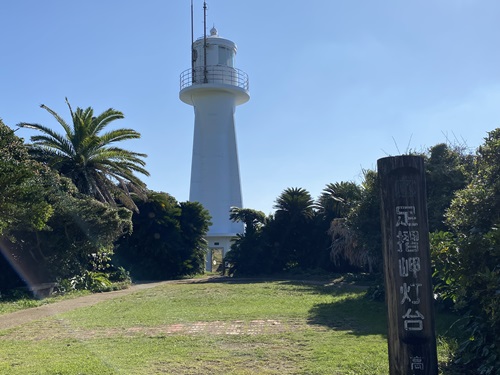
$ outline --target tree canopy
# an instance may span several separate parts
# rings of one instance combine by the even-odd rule
[[[0,236],[7,235],[13,230],[23,228],[42,229],[53,212],[52,206],[46,201],[44,192],[40,187],[42,179],[51,173],[42,165],[30,159],[22,140],[8,127],[0,120]]]
[[[113,121],[124,118],[123,113],[110,108],[95,117],[92,107],[84,109],[78,107],[74,111],[66,98],[71,117],[70,125],[57,113],[45,105],[40,106],[52,115],[63,129],[64,133],[59,133],[44,125],[22,122],[19,126],[38,130],[42,135],[31,136],[30,152],[35,159],[46,164],[72,180],[75,185],[81,193],[91,196],[102,202],[114,205],[117,199],[130,208],[136,208],[134,203],[130,196],[131,192],[143,194],[147,186],[135,175],[135,171],[147,176],[150,174],[144,169],[146,154],[133,152],[116,146],[116,142],[140,138],[140,134],[133,129],[121,128],[104,132]]]
[[[446,214],[446,222],[449,232],[440,232],[433,236],[432,244],[437,291],[439,295],[451,300],[464,317],[462,328],[467,336],[459,348],[460,362],[480,374],[492,374],[500,368],[500,346],[498,342],[500,331],[500,185],[500,127],[488,133],[483,145],[478,148],[474,165],[475,170],[469,183],[463,189],[456,192]]]
[[[140,211],[132,216],[134,229],[132,234],[123,236],[119,239],[115,259],[119,264],[130,270],[132,277],[142,280],[155,280],[170,279],[182,276],[195,274],[204,271],[204,256],[206,248],[206,243],[204,239],[210,224],[210,217],[207,211],[198,202],[190,202],[178,203],[175,198],[165,193],[149,191],[145,201],[141,200],[135,201]]]

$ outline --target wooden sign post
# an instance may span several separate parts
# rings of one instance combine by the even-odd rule
[[[388,339],[390,374],[395,375],[413,374],[418,375],[438,375],[434,317],[433,297],[426,199],[425,174],[423,157],[404,155],[378,159],[378,171],[381,187],[381,214],[386,298],[388,310]]]

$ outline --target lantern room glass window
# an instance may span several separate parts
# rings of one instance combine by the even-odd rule
[[[231,67],[233,67],[234,63],[234,55],[233,50],[226,48],[222,46],[219,46],[218,51],[218,63],[219,65],[223,65]]]

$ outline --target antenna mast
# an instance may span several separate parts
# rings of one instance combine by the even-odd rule
[[[193,0],[191,0],[191,49],[192,69],[192,75],[191,73],[192,85],[195,81],[195,77],[194,79],[195,73],[195,68],[196,52],[194,48],[194,40],[193,11]]]
[[[206,12],[207,8],[206,1],[204,1],[204,7],[203,5],[204,11],[204,83],[208,83],[207,74],[207,45],[206,26]]]
[[[194,36],[193,15],[194,11],[193,10],[193,0],[191,0],[191,39],[192,45],[194,42]]]

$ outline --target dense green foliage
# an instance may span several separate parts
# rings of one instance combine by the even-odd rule
[[[42,133],[31,138],[33,143],[27,147],[12,132],[2,124],[1,151],[1,176],[5,182],[0,185],[0,196],[11,198],[0,203],[0,235],[3,234],[2,245],[3,252],[2,265],[8,277],[1,279],[0,289],[6,289],[19,284],[19,279],[12,271],[12,266],[28,285],[59,280],[63,288],[85,288],[96,290],[98,284],[108,288],[109,279],[124,281],[127,274],[114,269],[110,262],[116,239],[132,230],[132,212],[115,204],[120,202],[131,208],[136,208],[130,197],[130,191],[141,193],[146,185],[132,173],[139,172],[147,175],[142,158],[146,155],[128,151],[115,146],[118,141],[140,138],[140,134],[130,129],[118,129],[103,133],[104,129],[113,121],[124,117],[121,112],[110,109],[95,117],[92,108],[73,110],[67,101],[73,123],[69,125],[57,113],[44,105],[40,106],[53,116],[64,130],[64,134],[60,134],[45,126],[20,122],[19,126],[32,128]]]
[[[366,171],[365,180],[361,186],[351,182],[328,184],[316,202],[309,192],[301,188],[288,188],[275,200],[276,213],[266,218],[256,210],[235,208],[230,217],[234,220],[244,221],[249,219],[237,216],[241,213],[249,217],[254,224],[247,224],[245,233],[239,235],[226,259],[231,264],[230,272],[236,274],[252,275],[270,273],[279,273],[292,270],[306,271],[315,270],[323,272],[370,271],[381,271],[381,262],[379,204],[379,193],[376,172]]]
[[[268,225],[273,236],[272,250],[276,255],[277,266],[281,269],[289,269],[295,267],[309,268],[313,265],[315,260],[313,254],[316,245],[310,236],[313,229],[314,207],[314,201],[309,192],[301,188],[287,188],[283,192],[276,200],[274,207],[276,209],[274,219],[270,221]]]
[[[326,222],[329,224],[336,218],[345,218],[356,203],[360,201],[362,197],[362,188],[354,182],[339,182],[327,184],[325,188],[318,199],[316,208]]]
[[[15,136],[14,132],[0,120],[0,236],[9,235],[12,230],[23,228],[42,229],[53,212],[53,208],[45,201],[45,194],[40,185],[50,172],[42,165],[30,159],[21,139]]]
[[[446,229],[444,214],[449,206],[453,197],[455,192],[464,188],[468,183],[473,167],[473,156],[459,146],[451,147],[445,144],[439,144],[430,148],[427,156],[426,154],[426,177],[429,224],[429,228],[430,232],[442,231]]]
[[[187,202],[179,204],[173,197],[165,193],[149,192],[146,201],[138,200],[136,202],[139,212],[133,215],[133,231],[131,235],[122,236],[117,243],[116,260],[122,266],[130,271],[133,278],[141,280],[155,280],[170,279],[203,272],[206,245],[203,238],[207,233],[210,222],[208,212],[198,203]]]
[[[245,234],[239,234],[231,247],[231,251],[226,255],[225,259],[229,264],[229,274],[249,275],[264,274],[271,274],[274,266],[273,259],[269,250],[268,242],[262,237],[268,235],[262,230],[268,219],[263,212],[245,208],[231,207],[230,219],[236,222],[243,222],[245,225]]]
[[[5,183],[0,186],[3,199],[0,219],[9,224],[4,227],[2,245],[3,256],[1,265],[4,270],[0,282],[0,289],[4,290],[23,284],[5,260],[9,260],[30,279],[26,282],[38,283],[74,277],[90,272],[110,270],[109,259],[113,252],[113,244],[116,239],[131,229],[131,210],[112,207],[85,195],[81,195],[71,181],[50,170],[46,165],[30,159],[21,139],[14,136],[10,130],[2,124],[2,142],[9,142],[1,146],[2,160],[1,166]],[[5,200],[8,196],[12,201]]]
[[[353,204],[351,209],[347,212],[345,224],[354,240],[350,240],[355,244],[353,251],[348,252],[347,248],[345,255],[347,259],[352,261],[353,264],[363,268],[369,272],[380,272],[382,268],[381,236],[380,213],[380,198],[379,183],[376,172],[371,170],[366,170],[364,173],[364,180],[361,185],[361,191],[360,198]]]
[[[16,136],[13,131],[0,120],[0,271],[0,290],[6,290],[23,284],[21,280],[8,262],[16,262],[20,264],[26,261],[26,257],[11,250],[12,243],[19,243],[20,238],[14,236],[14,231],[34,231],[44,229],[49,219],[54,213],[54,208],[47,200],[46,180],[56,179],[48,168],[30,159],[21,139]]]
[[[199,203],[178,203],[169,195],[149,192],[151,202],[145,202],[147,187],[134,173],[149,174],[144,168],[143,155],[117,147],[116,142],[139,138],[140,134],[131,129],[118,129],[104,132],[113,120],[124,118],[121,112],[110,109],[95,117],[92,108],[72,110],[68,102],[72,122],[70,126],[56,112],[43,105],[65,131],[60,134],[43,125],[23,123],[19,126],[36,129],[43,134],[31,137],[32,144],[28,146],[0,121],[0,247],[2,251],[0,258],[0,290],[5,291],[24,284],[30,285],[58,281],[58,290],[85,289],[96,291],[109,290],[129,279],[128,270],[114,265],[112,260],[118,239],[123,253],[130,257],[133,252],[124,252],[126,243],[137,243],[137,262],[125,262],[136,273],[140,267],[143,278],[170,278],[202,272],[204,263],[204,238],[209,226],[208,214]],[[144,212],[139,213],[138,206],[144,206]]]
[[[244,234],[240,234],[225,259],[230,265],[229,273],[243,275],[270,274],[293,270],[308,270],[315,269],[332,270],[333,264],[329,260],[328,226],[323,218],[323,214],[319,214],[314,201],[309,192],[301,188],[288,188],[276,199],[275,206],[276,210],[274,215],[267,217],[261,212],[249,209],[243,209],[233,208],[230,217],[233,221],[244,221],[246,230]]]
[[[359,190],[354,183],[343,183],[338,185],[332,184],[327,187],[318,202],[314,201],[309,192],[301,188],[288,188],[275,200],[275,214],[266,217],[262,212],[244,208],[233,208],[230,217],[233,221],[244,221],[246,230],[244,234],[240,234],[225,259],[230,265],[230,273],[241,275],[269,274],[295,270],[300,271],[314,270],[329,271],[346,269],[346,264],[333,263],[330,259],[330,250],[331,242],[328,234],[331,218],[335,218],[342,214],[345,210],[359,195]]]
[[[498,343],[500,332],[500,181],[500,128],[489,133],[483,145],[478,149],[474,165],[475,169],[470,182],[465,188],[457,192],[452,201],[446,216],[446,223],[449,229],[449,233],[438,233],[433,238],[435,265],[435,276],[438,281],[438,291],[444,299],[451,300],[456,308],[463,314],[462,327],[466,336],[461,345],[457,357],[459,362],[481,374],[495,374],[500,366],[500,347]]]
[[[25,231],[16,233],[16,236],[24,240],[13,245],[15,249],[24,253],[30,252],[38,255],[36,261],[48,273],[49,279],[62,279],[80,275],[87,271],[106,271],[110,266],[110,257],[113,253],[114,240],[131,230],[131,211],[123,208],[114,208],[89,197],[66,195],[61,194],[53,203],[55,210],[46,230],[38,231]]]

